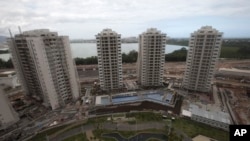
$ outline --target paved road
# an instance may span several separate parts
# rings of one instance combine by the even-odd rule
[[[89,97],[90,95],[91,90],[92,88],[91,87],[87,87],[86,90],[85,97]]]
[[[42,126],[44,126],[46,123],[48,123],[49,121],[46,121],[46,122],[41,122],[41,121],[44,121],[45,119],[54,119],[52,117],[54,117],[56,113],[58,112],[59,110],[54,110],[54,111],[51,111],[47,113],[45,115],[42,115],[42,116],[38,117],[35,119],[29,122],[29,123],[27,123],[15,129],[15,130],[13,130],[8,133],[7,133],[4,135],[0,137],[0,140],[2,140],[8,137],[8,136],[12,136],[13,134],[16,134],[16,133],[22,133],[25,136],[21,137],[21,139],[18,140],[23,140],[25,138],[30,135],[35,133],[35,132],[38,132],[41,129]],[[38,125],[34,126],[29,129],[27,129],[25,130],[26,127],[28,127],[28,125],[35,123],[35,122],[39,122],[40,120],[41,124],[38,126]],[[50,120],[50,122],[52,121]]]
[[[101,136],[107,137],[114,138],[119,141],[146,141],[151,138],[162,139],[160,140],[164,139],[163,140],[167,139],[167,136],[165,134],[155,133],[141,133],[129,138],[129,139],[122,137],[120,134],[116,133],[108,133],[110,134],[105,134]]]
[[[222,93],[221,94],[224,100],[225,107],[226,107],[229,114],[233,123],[234,124],[238,124],[238,122],[236,116],[235,116],[230,104],[229,101],[228,95],[225,91],[225,89],[222,89]]]
[[[83,132],[85,132],[89,130],[92,130],[96,128],[94,125],[86,125],[84,126],[83,126],[76,128],[70,130],[65,132],[64,133],[59,135],[52,139],[49,139],[49,141],[61,141],[69,137],[79,134]]]
[[[250,88],[250,84],[237,82],[234,82],[226,80],[218,80],[214,81],[215,83],[220,84],[226,84],[240,87],[244,87],[242,86]]]
[[[117,130],[124,131],[135,131],[139,130],[152,129],[152,128],[157,129],[163,129],[165,126],[165,124],[163,124],[160,122],[147,122],[149,123],[135,124],[119,123],[115,124],[117,123],[104,123],[102,126],[103,128],[111,130],[115,130],[117,127]]]

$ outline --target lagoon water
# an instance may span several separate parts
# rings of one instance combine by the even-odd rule
[[[74,43],[72,44],[71,45],[71,49],[74,59],[75,57],[84,58],[93,56],[97,56],[97,51],[96,44],[94,43]],[[138,51],[138,43],[129,43],[125,44],[121,44],[122,52],[127,53],[131,51],[131,50],[135,50]],[[182,48],[183,47],[187,48],[186,46],[170,45],[166,45],[165,52],[166,53],[170,53],[174,51]],[[0,58],[4,60],[8,60],[10,58],[10,54],[0,54]]]

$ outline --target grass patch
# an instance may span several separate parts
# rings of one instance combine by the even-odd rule
[[[155,121],[162,121],[162,117],[161,115],[157,113],[147,112],[142,112],[138,113],[127,113],[126,116],[128,118],[132,117],[136,118],[136,120],[140,122]]]
[[[152,133],[161,133],[165,134],[167,133],[167,129],[150,129],[138,131],[137,132],[135,131],[120,131],[112,130],[100,129],[96,129],[98,130],[94,130],[93,133],[95,137],[104,141],[116,141],[115,139],[106,137],[102,137],[102,134],[109,133],[115,133],[115,132],[120,134],[122,136],[126,138],[129,138],[134,136],[139,133],[143,133],[147,132]]]
[[[57,127],[56,127],[45,131],[40,133],[39,133],[31,139],[28,141],[46,141],[46,135],[48,135],[48,136],[53,134],[60,130],[61,130],[67,127],[69,125],[65,125]]]
[[[86,134],[87,133],[82,134],[82,133],[75,135],[65,139],[62,141],[88,141]]]
[[[97,125],[99,125],[99,123],[105,123],[103,122],[107,121],[107,117],[106,116],[104,117],[92,118],[87,120],[87,122],[83,121],[81,122],[83,123],[76,123],[76,125],[72,125],[75,123],[68,125],[68,126],[68,129],[67,129],[61,133],[59,134],[61,134],[70,130],[81,127],[82,126],[90,124]],[[57,132],[54,132],[51,134],[55,133]],[[71,127],[69,127],[69,126],[73,126]]]
[[[222,47],[221,50],[220,58],[237,58],[241,57],[241,54],[238,53],[239,47]]]
[[[85,120],[71,124],[66,128],[68,129],[64,128],[66,129],[59,134],[61,134],[70,130],[80,127],[84,125],[86,125],[86,120]]]
[[[181,130],[189,136],[193,138],[194,137],[199,134],[212,138],[216,139],[220,141],[228,141],[229,139],[229,133],[223,130],[212,127],[205,124],[204,124],[187,119],[179,118],[181,119],[176,119],[176,120],[171,123],[173,123],[173,127],[177,129]]]
[[[102,116],[104,117],[100,117],[88,119],[87,123],[85,124],[95,124],[102,123],[106,121],[107,121],[108,116]]]
[[[69,129],[67,129],[61,133],[59,134],[61,134],[68,131],[79,127],[83,125],[89,124],[98,125],[100,123],[102,123],[106,121],[107,120],[107,116],[103,117],[102,117],[87,119],[89,120],[85,123],[82,123],[74,126],[71,125],[73,124],[68,125],[64,125],[59,127],[56,127],[52,129],[50,129],[41,133],[39,133],[31,139],[28,141],[46,141],[46,135],[48,136],[56,133],[66,128],[67,128]],[[69,128],[69,126],[73,126],[72,127]]]
[[[130,120],[132,121],[127,121],[127,123],[132,125],[136,124],[136,121],[134,120]]]
[[[103,129],[96,129],[98,130],[94,130],[92,131],[94,136],[99,139],[102,139],[104,141],[117,141],[115,139],[111,138],[103,138],[102,135],[104,133],[110,133],[115,132],[115,131]]]

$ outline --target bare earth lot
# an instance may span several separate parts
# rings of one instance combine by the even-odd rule
[[[227,86],[226,88],[232,91],[233,92],[232,97],[235,97],[230,100],[230,103],[235,114],[239,122],[240,123],[245,124],[250,123],[250,99],[247,95],[246,90],[246,88],[240,86],[250,86],[250,84],[246,83],[242,84],[233,79],[229,78],[228,79],[223,81],[226,83],[233,84],[239,84],[236,86],[232,86],[234,87]],[[97,65],[80,65],[82,66],[77,66],[78,74],[79,74],[80,82],[92,84],[95,82],[98,82],[98,70]],[[185,62],[166,62],[164,68],[164,77],[177,78],[178,78],[182,79],[185,69]],[[247,66],[250,66],[250,60],[220,60],[217,66],[217,69],[222,68],[243,68]],[[124,80],[128,79],[132,80],[136,80],[136,63],[133,63],[129,64],[123,64],[123,76]]]

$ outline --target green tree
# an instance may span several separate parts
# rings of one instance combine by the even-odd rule
[[[130,51],[127,55],[126,53],[122,53],[122,62],[125,63],[133,63],[137,61],[138,52],[134,50]]]
[[[4,61],[4,60],[0,58],[0,69],[14,68],[12,62],[10,58],[8,61]]]
[[[178,50],[176,50],[173,52],[165,55],[165,61],[186,61],[187,51],[187,49],[183,47],[184,48],[182,48]]]

